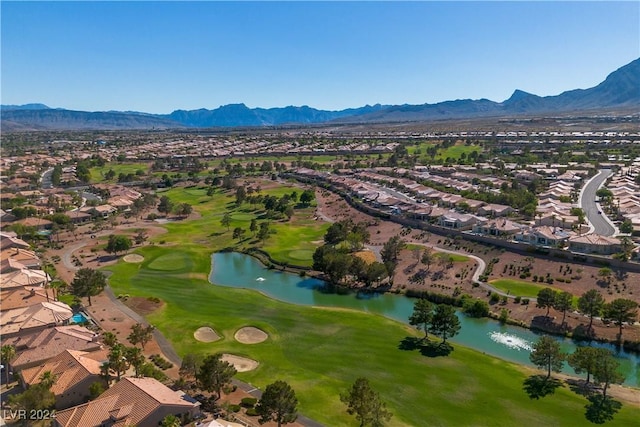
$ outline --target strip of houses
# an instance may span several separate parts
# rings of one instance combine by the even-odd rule
[[[18,375],[22,387],[29,388],[41,382],[45,373],[49,372],[55,379],[51,389],[55,397],[56,418],[53,425],[68,427],[121,427],[135,425],[141,427],[157,427],[165,416],[171,414],[186,422],[200,416],[200,403],[180,391],[175,391],[153,378],[124,378],[95,399],[90,401],[92,384],[98,383],[108,386],[102,373],[103,365],[108,359],[108,350],[99,340],[99,334],[83,326],[73,323],[73,311],[68,305],[56,300],[47,287],[51,278],[41,268],[41,262],[26,242],[9,232],[0,232],[2,274],[0,276],[0,288],[2,303],[0,307],[0,333],[3,345],[13,345],[16,354],[5,367]]]
[[[301,168],[294,173],[303,178],[326,182],[343,192],[384,213],[427,222],[448,229],[467,232],[542,247],[565,248],[574,252],[604,255],[611,255],[621,251],[621,242],[619,238],[594,235],[584,235],[578,217],[571,214],[572,204],[548,197],[538,206],[538,216],[532,222],[522,223],[513,220],[509,217],[516,212],[508,206],[487,203],[444,192],[427,187],[408,178],[400,178],[368,171],[344,174],[338,174]]]

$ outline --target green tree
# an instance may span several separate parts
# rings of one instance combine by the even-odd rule
[[[220,222],[222,226],[226,227],[227,229],[228,230],[229,230],[231,222],[231,216],[229,212],[225,212]]]
[[[105,363],[108,365],[108,369],[116,373],[116,379],[119,381],[123,373],[128,369],[129,365],[127,360],[125,356],[125,351],[126,347],[122,344],[119,343],[112,346],[108,354],[108,361]]]
[[[383,279],[387,277],[388,273],[385,265],[379,262],[375,261],[366,267],[364,278],[365,285],[369,287],[374,284],[379,284]],[[352,260],[358,257],[351,257]]]
[[[396,268],[398,264],[399,255],[401,251],[405,246],[405,242],[398,236],[393,236],[384,244],[381,250],[381,258],[387,269],[391,282],[393,282],[394,273]]]
[[[471,317],[479,318],[488,316],[490,311],[489,305],[486,301],[476,298],[474,299],[470,298],[465,298],[463,305],[463,312],[467,315]]]
[[[254,218],[253,218],[250,223],[250,225],[249,229],[254,236],[255,236],[256,232],[258,229],[257,220]]]
[[[425,249],[420,260],[421,264],[425,265],[428,272],[430,269],[430,267],[433,262],[434,258],[434,256],[432,250],[427,248],[428,249]]]
[[[145,326],[139,323],[135,323],[131,328],[131,332],[128,336],[128,339],[131,344],[135,346],[135,345],[140,344],[143,351],[146,344],[151,340],[153,336],[153,332],[155,328],[151,325]]]
[[[10,407],[14,409],[20,409],[25,410],[27,414],[41,410],[46,410],[53,409],[55,405],[55,395],[45,384],[40,383],[30,387],[22,393],[9,396],[8,402]]]
[[[77,271],[71,284],[71,293],[80,298],[87,297],[88,299],[89,306],[91,306],[91,296],[96,296],[106,287],[106,277],[103,272],[87,268],[82,268]]]
[[[308,190],[304,190],[300,196],[299,200],[302,205],[306,207],[310,205],[311,203],[315,198],[315,194],[313,190],[307,189]]]
[[[383,427],[385,423],[391,419],[392,415],[386,408],[386,404],[381,399],[379,394],[371,388],[368,379],[362,377],[357,379],[348,391],[340,395],[340,400],[347,405],[347,412],[351,415],[355,415],[356,419],[359,423],[360,427],[370,426],[377,427]]]
[[[420,330],[423,330],[425,334],[422,340],[424,341],[428,339],[428,334],[433,315],[433,306],[427,299],[421,298],[414,303],[413,312],[409,318],[409,324],[416,327]]]
[[[199,354],[188,353],[183,357],[181,365],[179,371],[179,375],[187,379],[196,379],[199,369],[202,363],[203,359]]]
[[[193,207],[190,204],[186,203],[179,203],[174,209],[175,214],[178,216],[182,217],[186,217],[190,215],[193,211]]]
[[[113,253],[117,256],[117,253],[129,250],[132,246],[132,242],[130,238],[126,236],[122,235],[113,235],[113,234],[109,236],[108,242],[105,250],[109,253]]]
[[[160,199],[157,209],[160,212],[165,214],[169,214],[173,209],[173,202],[166,196],[161,196]]]
[[[559,342],[549,336],[544,335],[533,345],[533,350],[529,356],[532,363],[542,369],[547,369],[547,379],[549,379],[552,371],[556,372],[560,372],[561,369],[566,356],[561,350]]]
[[[215,393],[216,400],[220,399],[222,390],[225,385],[230,383],[232,378],[237,372],[235,368],[230,364],[222,359],[222,353],[215,353],[217,354],[206,356],[198,370],[197,379],[199,386],[204,390]]]
[[[323,272],[328,275],[329,281],[333,284],[340,284],[345,277],[346,277],[350,270],[353,258],[347,254],[335,250],[325,255],[324,260],[325,266]]]
[[[107,331],[108,332],[103,332],[103,341],[106,346],[110,348],[119,342],[118,341],[117,337],[114,333]]]
[[[94,400],[102,394],[106,389],[104,382],[100,381],[94,381],[89,387],[89,400]]]
[[[9,374],[11,361],[15,358],[16,354],[16,348],[12,345],[6,344],[1,347],[0,352],[0,357],[2,362],[5,366],[6,384],[10,384],[10,378]]]
[[[181,420],[173,414],[169,414],[162,419],[160,426],[163,427],[181,427],[182,425]]]
[[[331,224],[325,233],[324,238],[325,243],[332,245],[336,245],[346,239],[352,224],[351,220],[347,220],[345,221],[339,221]]]
[[[605,350],[605,352],[600,352],[596,362],[594,374],[594,380],[602,385],[603,389],[602,395],[605,399],[606,397],[607,390],[610,384],[618,384],[623,382],[625,377],[618,371],[619,367],[619,362],[615,359],[613,354],[611,351]]]
[[[566,316],[566,312],[572,308],[573,300],[573,295],[568,292],[564,291],[562,292],[557,292],[555,296],[556,296],[553,305],[554,308],[559,311],[562,312],[563,316],[561,325],[565,325]]]
[[[243,236],[244,238],[245,230],[240,227],[236,227],[233,231],[233,239],[234,239],[242,240]]]
[[[600,315],[605,304],[605,301],[602,295],[599,291],[595,289],[591,289],[582,295],[578,300],[578,309],[584,314],[589,316],[590,322],[589,320],[588,331],[590,332],[592,329],[593,318]]]
[[[259,239],[263,242],[267,239],[271,232],[269,223],[267,222],[261,222],[259,228],[259,230],[257,234],[258,239]]]
[[[604,317],[606,320],[613,321],[619,328],[619,332],[618,337],[621,342],[622,340],[622,330],[624,323],[633,323],[637,316],[637,310],[638,304],[634,301],[622,298],[618,298],[609,303],[604,305]]]
[[[568,364],[572,367],[576,374],[586,373],[586,383],[589,383],[591,374],[595,372],[598,359],[603,356],[600,353],[609,351],[605,349],[587,346],[576,347],[576,350],[567,357]]]
[[[140,376],[140,371],[142,367],[146,360],[144,355],[141,349],[137,347],[124,347],[124,357],[129,365],[134,367],[135,376],[138,377]]]
[[[538,292],[537,296],[537,300],[536,307],[541,308],[545,308],[547,309],[545,317],[548,317],[550,308],[553,307],[556,300],[556,291],[550,288],[543,288]]]
[[[245,187],[243,186],[239,186],[236,190],[235,196],[236,200],[236,205],[239,206],[246,200],[247,196],[247,192]]]
[[[454,307],[449,305],[440,304],[435,307],[431,323],[431,329],[432,333],[442,338],[442,344],[445,344],[447,339],[453,337],[459,333],[461,326]]]
[[[288,383],[280,380],[266,386],[265,390],[256,406],[256,412],[260,415],[259,422],[263,424],[270,421],[275,421],[279,427],[284,424],[293,423],[297,418],[297,407],[298,401],[293,390]]]
[[[619,229],[621,233],[630,234],[633,232],[633,225],[630,219],[625,219],[620,226]]]

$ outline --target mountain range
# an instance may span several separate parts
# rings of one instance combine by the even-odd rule
[[[265,126],[331,123],[375,123],[453,119],[563,113],[624,108],[640,108],[640,58],[609,74],[603,82],[593,88],[569,90],[558,95],[542,97],[516,89],[510,98],[500,103],[485,99],[475,100],[467,99],[441,102],[436,104],[404,105],[374,105],[335,111],[320,110],[306,106],[292,106],[277,108],[249,108],[243,104],[230,104],[215,109],[177,110],[165,115],[126,111],[89,112],[50,108],[43,104],[1,105],[0,118],[3,131],[32,130],[148,129]]]

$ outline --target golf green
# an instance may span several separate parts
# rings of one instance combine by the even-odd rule
[[[541,400],[531,400],[522,389],[524,379],[530,373],[527,369],[458,345],[448,357],[431,357],[416,350],[403,350],[404,338],[419,336],[418,332],[398,322],[376,315],[357,311],[299,306],[275,301],[255,291],[214,286],[203,280],[184,276],[183,272],[148,268],[171,254],[180,253],[180,247],[156,247],[136,251],[146,258],[142,265],[121,263],[108,268],[113,272],[110,281],[115,293],[158,297],[166,303],[162,309],[147,316],[148,320],[162,331],[180,354],[222,352],[236,354],[261,362],[257,370],[236,375],[241,379],[262,388],[277,379],[285,380],[292,385],[300,401],[300,411],[311,418],[332,426],[355,425],[338,396],[359,376],[367,377],[394,414],[390,426],[422,426],[428,419],[428,425],[556,426],[588,424],[583,415],[586,399],[564,388]],[[263,343],[249,347],[233,340],[234,332],[249,323],[268,333],[270,339]],[[190,259],[194,273],[208,273],[207,251],[192,248],[181,253]],[[193,336],[194,327],[208,323],[225,338],[212,343],[198,342]],[[626,404],[609,425],[631,426],[640,416],[639,408]]]

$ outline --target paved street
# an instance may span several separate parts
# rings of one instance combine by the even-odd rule
[[[609,169],[601,169],[599,174],[592,178],[582,190],[580,200],[580,205],[593,228],[593,233],[605,236],[611,236],[615,234],[615,229],[605,217],[605,213],[597,214],[601,210],[595,201],[596,199],[596,192],[602,184],[613,172]]]

